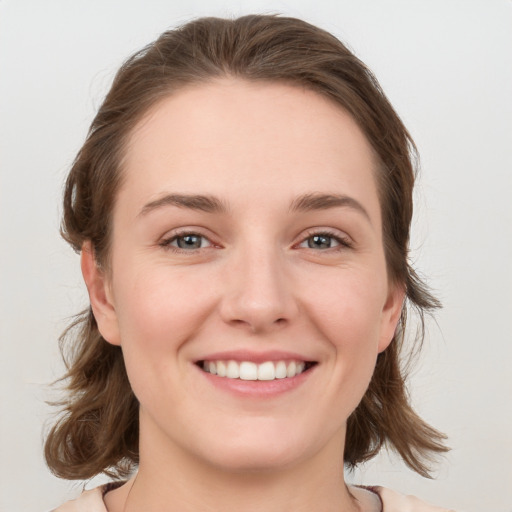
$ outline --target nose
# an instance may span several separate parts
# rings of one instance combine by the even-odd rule
[[[225,286],[220,309],[223,320],[233,326],[243,328],[253,333],[261,333],[281,328],[291,322],[298,314],[299,309],[294,291],[294,281],[286,264],[286,257],[268,248],[262,250],[241,252],[236,259],[231,261],[227,270],[224,281]]]

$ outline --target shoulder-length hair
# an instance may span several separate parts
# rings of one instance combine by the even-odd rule
[[[411,267],[408,260],[409,233],[413,209],[412,194],[415,177],[416,150],[412,139],[369,69],[334,36],[301,20],[280,16],[251,15],[235,19],[201,18],[166,33],[127,60],[118,71],[112,86],[91,125],[87,138],[72,166],[65,187],[62,235],[78,253],[86,240],[91,242],[99,265],[108,272],[112,209],[122,179],[121,164],[126,141],[137,122],[157,101],[190,84],[205,83],[218,77],[230,76],[252,81],[286,82],[315,91],[347,111],[354,118],[372,146],[379,161],[376,175],[383,222],[383,239],[389,279],[405,287],[407,300],[394,339],[388,348],[378,356],[372,380],[361,402],[348,420],[344,462],[350,467],[374,457],[384,444],[394,449],[413,470],[427,477],[432,456],[445,451],[443,435],[424,422],[415,412],[409,403],[401,361],[407,309],[416,308],[420,319],[420,335],[416,341],[421,344],[424,314],[439,305]],[[100,334],[90,307],[78,317],[61,338],[61,347],[67,366],[67,396],[60,404],[63,414],[47,435],[45,454],[50,469],[58,476],[70,479],[87,479],[101,472],[118,477],[125,476],[138,464],[138,402],[129,385],[120,348],[107,343]]]

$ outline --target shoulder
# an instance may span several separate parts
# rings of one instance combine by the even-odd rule
[[[455,511],[440,507],[435,506],[424,502],[414,496],[408,495],[404,495],[390,489],[385,488],[378,486],[368,488],[377,494],[381,499],[383,506],[383,512],[455,512]]]
[[[51,512],[107,512],[104,503],[103,498],[105,486],[101,486],[84,492],[76,499],[68,502],[62,505],[53,511]]]

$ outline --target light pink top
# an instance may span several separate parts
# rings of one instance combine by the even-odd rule
[[[350,486],[351,493],[358,499],[364,512],[454,512],[454,511],[430,505],[413,496],[406,496],[386,488],[378,487],[373,487],[366,489]],[[57,508],[54,512],[108,512],[103,501],[103,497],[105,490],[105,485],[91,490],[85,491],[76,499],[68,502]]]

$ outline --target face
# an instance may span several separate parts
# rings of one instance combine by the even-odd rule
[[[347,418],[360,401],[368,385],[378,355],[391,341],[400,312],[403,293],[388,282],[382,239],[381,213],[375,181],[376,163],[371,147],[353,119],[343,110],[316,93],[295,86],[227,80],[186,88],[158,103],[133,130],[123,165],[124,180],[114,208],[110,271],[106,276],[96,269],[90,250],[83,251],[83,270],[100,330],[109,343],[121,345],[131,385],[140,403],[141,455],[169,450],[218,467],[246,470],[279,467],[309,460],[325,452],[340,460]]]

